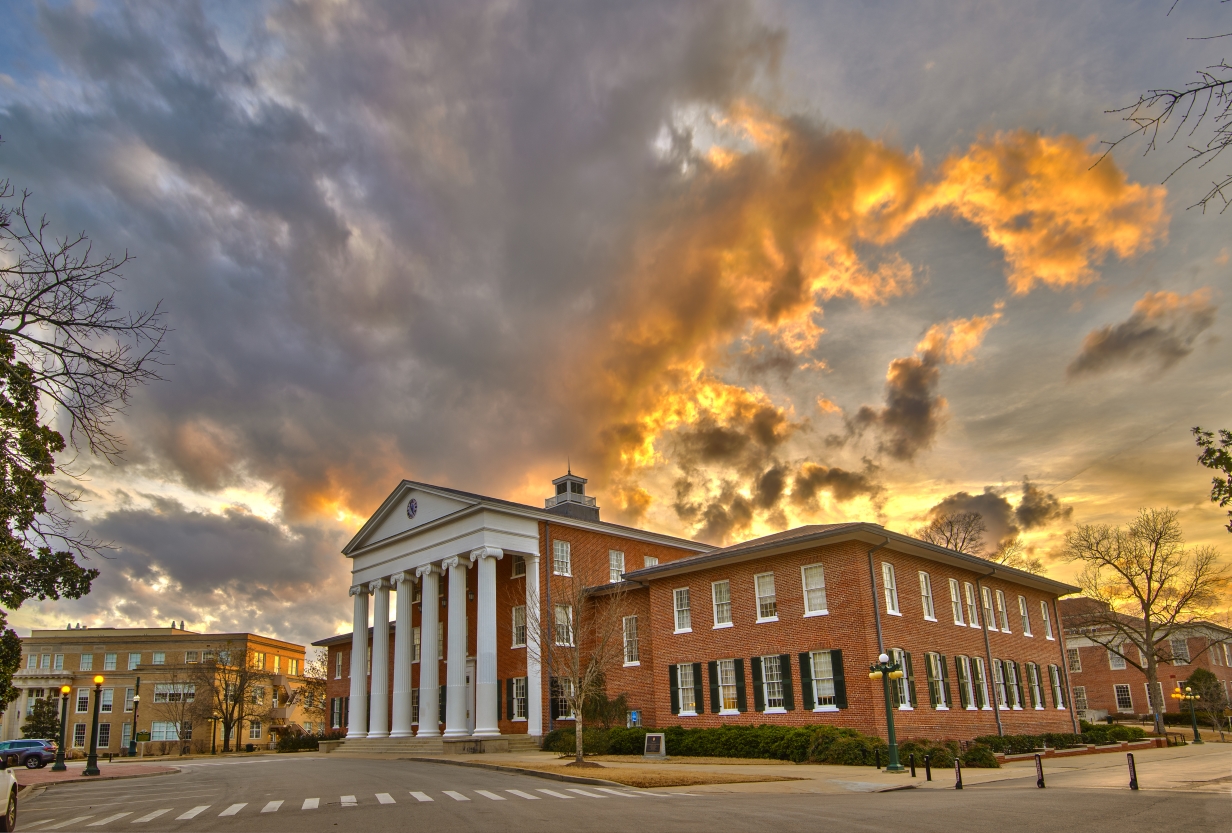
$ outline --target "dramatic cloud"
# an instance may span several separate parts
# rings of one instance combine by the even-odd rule
[[[1192,353],[1197,338],[1214,324],[1217,308],[1208,289],[1201,289],[1184,296],[1168,291],[1148,293],[1135,303],[1130,316],[1126,321],[1090,332],[1084,340],[1080,351],[1067,368],[1069,377],[1100,373],[1119,366],[1137,364],[1156,364],[1161,371],[1168,369]]]
[[[1019,502],[1016,507],[1005,497],[1003,491],[987,485],[982,493],[974,494],[962,491],[949,495],[932,507],[926,515],[930,519],[947,514],[978,513],[986,525],[985,549],[992,550],[1015,540],[1023,530],[1035,529],[1051,524],[1067,522],[1072,518],[1072,507],[1063,505],[1055,495],[1047,492],[1024,478]]]

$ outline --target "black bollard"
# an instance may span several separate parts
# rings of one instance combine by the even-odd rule
[[[1036,753],[1035,757],[1035,761],[1037,776],[1037,788],[1045,788],[1045,782],[1043,773],[1041,755]]]
[[[911,753],[909,757],[910,767],[910,773],[912,778],[916,777],[916,766],[914,753]]]
[[[879,769],[881,768],[880,757],[880,750],[878,747],[875,751],[875,768]]]
[[[1128,765],[1130,777],[1129,785],[1131,790],[1137,790],[1139,789],[1134,758],[1133,753],[1127,753]]]
[[[932,782],[930,755],[924,755],[924,764],[926,776],[926,781]]]
[[[957,790],[963,789],[961,766],[961,760],[958,758],[955,759],[955,775],[956,779],[955,788]]]

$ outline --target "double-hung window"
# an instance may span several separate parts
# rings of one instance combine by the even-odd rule
[[[101,690],[100,709],[100,713],[113,713],[114,688],[106,688]]]
[[[526,609],[525,605],[519,605],[512,608],[512,647],[517,648],[525,647],[527,634]]]
[[[1041,675],[1039,666],[1035,663],[1028,663],[1028,683],[1030,687],[1030,698],[1032,707],[1036,709],[1044,709],[1044,699]]]
[[[735,665],[735,659],[718,660],[717,666],[719,682],[721,713],[738,713],[737,685]]]
[[[84,671],[89,671],[93,670],[93,654],[81,654],[79,661],[79,670]]]
[[[624,552],[615,550],[609,550],[609,583],[616,583],[622,581],[622,576],[625,571],[625,556]]]
[[[104,653],[104,663],[103,670],[108,671],[116,670],[117,666],[117,653]]]
[[[712,583],[712,596],[714,628],[724,628],[733,626],[730,589],[730,582],[725,580]]]
[[[1031,637],[1032,634],[1028,612],[1028,606],[1024,596],[1018,595],[1018,602],[1022,627],[1024,636]]]
[[[974,679],[972,675],[972,665],[970,657],[963,655],[955,656],[955,663],[958,674],[958,681],[960,702],[966,709],[973,710],[979,708],[975,693]]]
[[[761,661],[763,684],[763,694],[766,712],[776,712],[783,711],[785,706],[782,667],[782,661],[778,655],[761,656]]]
[[[1133,706],[1132,695],[1130,685],[1126,684],[1116,684],[1114,687],[1115,700],[1118,712],[1133,712]]]
[[[526,560],[524,556],[514,555],[511,564],[511,578],[526,577]]]
[[[637,615],[623,617],[624,666],[640,665],[638,638],[638,624]]]
[[[417,626],[412,628],[412,662],[417,663],[421,661],[422,649],[422,632],[421,627]]]
[[[1110,648],[1108,653],[1109,661],[1110,670],[1122,670],[1126,669],[1126,661],[1123,655]]]
[[[128,653],[128,659],[127,670],[135,670],[140,665],[141,659],[141,653]]]
[[[886,608],[887,613],[893,615],[901,615],[897,590],[894,566],[887,562],[882,562],[883,584]]]
[[[677,664],[679,708],[680,714],[692,716],[697,714],[696,694],[694,672],[694,665],[690,663]]]
[[[527,685],[528,681],[526,677],[517,677],[512,679],[512,712],[511,719],[516,721],[527,719]]]
[[[691,632],[691,620],[689,588],[676,588],[673,592],[675,633]]]
[[[1187,638],[1182,637],[1170,639],[1170,644],[1172,655],[1172,665],[1184,665],[1190,663],[1190,655]]]
[[[90,696],[88,688],[77,688],[75,711],[77,713],[87,713],[89,709]]]
[[[991,709],[991,703],[988,690],[988,681],[983,657],[972,657],[972,680],[976,698],[980,709]]]
[[[73,748],[82,748],[85,746],[86,738],[86,724],[82,723],[74,724],[73,739]]]
[[[1047,601],[1040,601],[1041,611],[1041,615],[1044,626],[1046,639],[1050,640],[1054,639],[1053,631]]]
[[[127,713],[132,712],[134,707],[134,697],[136,693],[135,688],[125,688],[124,711]]]
[[[1049,671],[1049,678],[1054,706],[1058,709],[1065,709],[1063,680],[1059,666],[1051,663],[1048,667]]]
[[[994,659],[992,663],[993,677],[993,685],[997,700],[997,705],[999,709],[1009,709],[1007,684],[1004,663],[1000,660]]]
[[[553,573],[556,575],[567,576],[571,576],[571,549],[569,541],[553,541]]]
[[[1085,686],[1076,686],[1073,688],[1074,704],[1075,709],[1080,712],[1085,712],[1088,708],[1088,702],[1085,689]]]
[[[838,706],[834,671],[831,651],[825,650],[811,652],[811,671],[814,700],[817,710],[836,710]]]
[[[964,588],[967,607],[967,618],[969,626],[979,628],[980,624],[974,585],[969,582],[964,582]]]
[[[573,610],[571,605],[563,604],[556,604],[555,609],[555,621],[556,627],[555,644],[559,646],[574,646],[573,627]]]
[[[912,697],[911,688],[912,681],[910,663],[906,652],[902,649],[895,648],[888,651],[892,661],[898,665],[903,674],[899,679],[890,681],[891,690],[896,696],[898,708],[902,710],[911,710],[915,704]]]
[[[343,675],[344,659],[343,652],[339,651],[335,656],[335,679],[342,679]]]
[[[110,737],[111,723],[100,723],[98,726],[98,738],[97,743],[98,747],[105,748],[110,747]]]
[[[777,621],[777,610],[774,575],[773,573],[766,573],[755,576],[755,583],[757,602],[757,622],[772,621]]]
[[[994,631],[998,630],[995,615],[991,590],[987,587],[981,587],[982,595],[984,617],[987,628]]]
[[[1023,682],[1020,678],[1019,667],[1017,663],[1008,660],[1003,663],[1009,702],[1013,709],[1022,709],[1022,688]]]
[[[53,660],[53,670],[59,671],[64,669],[64,654],[55,654]]]
[[[152,654],[152,665],[166,665],[166,653],[161,651],[157,651]]]
[[[930,575],[926,572],[920,571],[918,574],[919,580],[923,613],[926,620],[932,621],[936,621],[933,596]]]
[[[935,710],[949,710],[947,678],[944,659],[939,653],[929,652],[925,654],[927,668],[927,674],[930,693],[930,700]]]
[[[644,556],[644,568],[647,568],[659,565],[659,558],[652,556]]]
[[[1080,673],[1082,670],[1082,666],[1080,653],[1077,648],[1067,648],[1066,652],[1067,656],[1068,668],[1071,673]]]
[[[1010,632],[1006,598],[1002,590],[996,590],[996,597],[997,609],[1001,630],[1007,633]]]
[[[828,613],[825,583],[824,570],[822,564],[815,564],[802,567],[802,581],[804,596],[805,616],[823,615]]]
[[[965,625],[959,582],[952,578],[948,580],[953,619],[955,625]]]

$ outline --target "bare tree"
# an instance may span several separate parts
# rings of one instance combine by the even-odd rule
[[[175,737],[176,745],[182,752],[184,748],[184,741],[190,740],[193,723],[200,722],[200,712],[196,704],[196,685],[190,674],[179,668],[171,667],[161,680],[155,683],[151,707],[155,719],[173,724],[175,728]]]
[[[994,552],[984,555],[987,560],[1013,568],[1039,575],[1044,573],[1044,565],[1042,559],[1027,550],[1019,537],[1013,537],[1002,542]]]
[[[980,556],[984,550],[984,537],[986,526],[981,514],[976,512],[936,513],[928,524],[916,530],[915,537],[943,547],[967,554]]]
[[[1195,71],[1195,79],[1180,87],[1164,87],[1147,90],[1133,103],[1107,112],[1120,114],[1129,127],[1120,138],[1103,143],[1108,146],[1103,156],[1109,155],[1119,146],[1134,137],[1142,137],[1146,144],[1144,154],[1157,149],[1161,134],[1165,143],[1171,143],[1184,132],[1187,151],[1182,160],[1165,178],[1166,182],[1186,167],[1204,168],[1214,163],[1232,143],[1232,64],[1226,58]],[[1232,184],[1232,173],[1225,172],[1215,174],[1208,191],[1191,207],[1201,207],[1204,212],[1211,205],[1218,205],[1221,213],[1226,210],[1232,197],[1227,191]],[[1202,41],[1232,38],[1232,31],[1205,37],[1192,37],[1187,40]]]
[[[326,719],[328,702],[326,692],[328,657],[325,649],[319,649],[312,659],[305,659],[301,684],[292,694],[291,703],[298,705],[305,719],[323,724]]]
[[[196,713],[218,721],[224,731],[223,752],[230,752],[233,733],[254,720],[266,720],[271,710],[272,680],[264,668],[257,665],[257,654],[249,650],[246,645],[229,641],[204,653],[203,660],[192,672],[191,680],[195,686]]]
[[[567,575],[553,575],[552,559],[545,559],[551,585],[551,610],[540,613],[544,606],[538,599],[528,599],[526,628],[539,634],[538,640],[527,640],[530,658],[538,661],[549,676],[550,684],[549,696],[565,707],[562,711],[573,719],[575,738],[575,764],[584,764],[583,735],[585,718],[590,701],[606,696],[605,685],[606,671],[623,661],[624,642],[623,629],[624,601],[628,593],[624,583],[609,584],[607,561],[591,563],[574,554]]]
[[[1188,634],[1220,604],[1230,580],[1227,568],[1220,564],[1218,551],[1210,546],[1186,549],[1176,511],[1165,509],[1142,509],[1135,520],[1124,528],[1101,524],[1081,525],[1067,533],[1064,553],[1067,560],[1081,565],[1078,583],[1084,594],[1097,602],[1066,626],[1118,655],[1146,675],[1151,698],[1157,697],[1158,663],[1173,658],[1169,638]],[[1157,734],[1163,732],[1162,704],[1152,703]]]

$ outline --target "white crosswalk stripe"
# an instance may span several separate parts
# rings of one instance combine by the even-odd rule
[[[221,812],[219,814],[220,817],[227,816],[234,816],[247,805],[247,801],[243,803],[237,803],[231,805]]]
[[[466,796],[459,792],[449,790],[445,790],[444,793],[456,801],[470,801],[469,797]]]
[[[528,800],[540,800],[540,797],[515,789],[508,789],[507,792]]]
[[[346,807],[350,806],[351,807],[357,806],[356,796],[352,795],[345,795],[341,797],[341,806]]]
[[[129,812],[124,812],[111,815],[88,825],[90,827],[102,826],[132,814],[130,810]]]
[[[503,797],[486,790],[476,789],[476,793],[492,800],[499,801],[507,800]]]
[[[639,797],[639,794],[610,788],[596,787],[596,790],[616,796],[621,797]]]
[[[396,803],[392,796],[388,793],[379,793],[375,796],[380,804],[392,804]]]
[[[412,791],[410,794],[420,802],[430,802],[435,801],[431,797],[424,793],[420,792]]]
[[[319,809],[319,798],[308,798],[304,800],[301,810]]]
[[[595,798],[606,798],[606,796],[600,795],[586,791],[587,790],[576,788],[565,788],[570,792],[580,795]]]
[[[56,820],[53,818],[51,819],[46,819],[40,820],[33,822],[27,823],[23,826],[32,827],[50,823]]]
[[[558,798],[571,800],[573,797],[550,789],[542,788],[537,788],[536,791],[542,793]]]
[[[132,823],[145,823],[157,818],[171,811],[170,808],[166,808],[153,811],[133,821]]]
[[[83,822],[93,817],[94,816],[90,815],[70,819],[44,828],[46,830],[52,830],[59,829]]]
[[[176,820],[188,820],[192,819],[210,807],[210,805],[200,805],[176,817]]]
[[[269,801],[261,811],[263,813],[268,813],[277,812],[284,802],[283,800]]]

